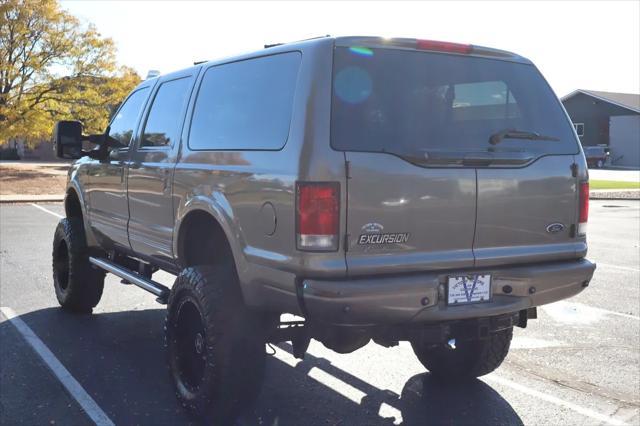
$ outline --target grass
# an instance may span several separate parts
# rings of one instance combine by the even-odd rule
[[[640,189],[640,182],[613,181],[611,180],[593,180],[593,179],[589,181],[589,186],[591,190],[606,189]]]

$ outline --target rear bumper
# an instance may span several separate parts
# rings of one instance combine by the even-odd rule
[[[425,323],[496,316],[550,303],[576,295],[587,286],[597,266],[584,258],[580,260],[504,267],[485,268],[469,271],[437,271],[426,273],[337,280],[324,280],[304,279],[302,288],[303,310],[309,319],[336,325],[390,325],[406,323]],[[479,273],[492,275],[492,298],[490,302],[458,306],[446,306],[445,289],[448,275],[461,273]]]

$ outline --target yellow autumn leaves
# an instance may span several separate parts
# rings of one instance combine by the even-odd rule
[[[76,119],[83,122],[86,133],[98,133],[104,130],[113,109],[141,79],[131,68],[116,66],[114,41],[100,35],[93,26],[84,26],[74,17],[60,7],[56,0],[0,0],[0,144],[14,139],[35,142],[48,138],[54,122],[63,119]]]

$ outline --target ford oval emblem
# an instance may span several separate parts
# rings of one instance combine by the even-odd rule
[[[546,231],[549,233],[554,234],[558,233],[564,230],[565,228],[564,224],[560,223],[551,223],[553,224],[549,224],[546,228]]]

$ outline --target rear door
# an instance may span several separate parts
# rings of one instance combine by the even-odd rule
[[[481,132],[490,133],[498,129],[516,129],[539,134],[542,138],[503,137],[494,145],[488,143],[493,162],[477,169],[477,185],[478,197],[474,253],[478,267],[502,264],[526,263],[576,258],[582,250],[583,243],[576,238],[578,181],[573,174],[574,157],[579,151],[574,131],[556,97],[536,69],[529,65],[515,65],[497,60],[490,80],[468,82],[457,86],[454,112],[460,132],[472,127],[482,140]],[[507,161],[513,155],[522,156]]]
[[[437,269],[454,269],[503,263],[534,261],[575,256],[576,242],[571,233],[577,214],[576,181],[572,174],[573,155],[579,152],[574,133],[559,103],[536,69],[529,63],[466,55],[356,46],[335,48],[332,111],[332,147],[345,152],[348,173],[347,238],[346,257],[350,274]]]
[[[347,263],[349,274],[415,271],[472,267],[474,260],[472,250],[475,221],[476,197],[476,168],[463,166],[454,168],[425,165],[423,159],[425,118],[443,114],[434,100],[429,98],[419,73],[424,72],[424,64],[417,68],[424,54],[399,50],[337,47],[334,54],[334,70],[331,132],[333,148],[344,151],[348,167],[347,194]]]

